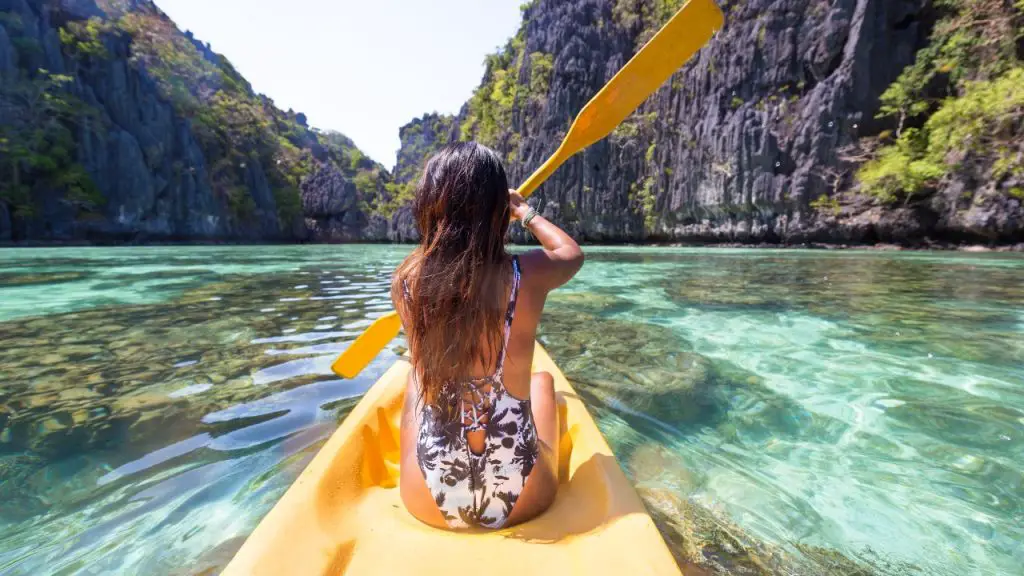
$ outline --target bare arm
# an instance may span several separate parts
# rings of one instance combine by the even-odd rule
[[[525,269],[529,270],[532,279],[548,291],[553,290],[569,281],[583,265],[584,255],[577,242],[555,225],[538,214],[529,223],[528,228],[544,248],[527,252],[520,257]],[[514,219],[521,220],[527,213],[529,208],[524,199],[514,191],[510,191],[510,202]]]

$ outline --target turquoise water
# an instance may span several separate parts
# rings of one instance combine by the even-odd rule
[[[680,562],[712,573],[1018,574],[1024,556],[1024,258],[1016,255],[607,248],[590,250],[582,275],[549,299],[540,338],[584,397]],[[0,250],[0,554],[0,574],[196,574],[221,568],[370,384],[402,350],[401,338],[355,381],[331,376],[329,363],[371,320],[389,310],[388,275],[409,248],[377,246],[289,246],[25,249]]]

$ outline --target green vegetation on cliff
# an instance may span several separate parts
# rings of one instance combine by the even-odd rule
[[[540,106],[547,98],[554,67],[553,55],[538,51],[527,53],[525,39],[531,5],[523,5],[524,19],[516,35],[499,52],[486,56],[484,76],[480,86],[476,88],[467,104],[465,117],[460,126],[460,140],[475,140],[492,147],[510,156],[509,160],[514,161],[518,139],[513,127],[517,124],[514,120],[514,114],[533,106]]]
[[[364,168],[372,172],[373,164],[347,140],[324,138],[309,129],[301,115],[283,112],[268,98],[254,93],[248,83],[224,56],[215,54],[188,35],[181,34],[172,21],[153,7],[126,12],[115,20],[116,28],[132,37],[132,61],[152,76],[179,113],[192,120],[194,130],[207,158],[211,159],[210,172],[214,189],[225,198],[238,216],[247,217],[254,207],[247,185],[247,172],[250,163],[256,162],[268,177],[282,223],[290,222],[301,214],[299,187],[304,177],[314,169],[314,149],[323,148],[349,176],[365,178]]]
[[[70,77],[39,69],[35,75],[4,85],[0,91],[0,106],[11,120],[0,125],[0,150],[4,159],[0,164],[0,199],[10,204],[16,214],[31,215],[34,209],[31,182],[39,182],[48,187],[65,190],[67,194],[66,199],[86,211],[103,202],[90,176],[74,158],[75,145],[70,127],[76,122],[95,121],[93,111],[65,90],[65,86],[71,81]]]
[[[663,240],[933,244],[937,242],[1019,242],[1020,198],[1024,198],[1024,40],[1021,28],[1024,0],[933,0],[926,2],[837,3],[814,0],[721,0],[727,23],[716,38],[606,139],[572,161],[539,194],[538,204],[578,237],[594,241]],[[523,178],[563,136],[578,108],[676,12],[683,0],[614,0],[594,3],[538,0],[525,8],[521,28],[506,45],[486,59],[484,78],[456,119],[455,138],[481,141],[501,153],[513,178]],[[929,202],[905,211],[898,203],[927,198]],[[415,154],[402,142],[407,166]],[[882,122],[864,120],[878,114]]]
[[[934,188],[940,180],[958,169],[970,167],[974,173],[997,183],[1010,176],[1024,178],[1024,68],[1020,46],[1024,39],[1024,0],[1015,0],[1013,4],[1005,0],[939,0],[935,3],[944,13],[935,26],[930,43],[918,53],[916,60],[881,97],[880,117],[895,118],[897,126],[891,142],[881,147],[874,158],[859,170],[862,190],[886,202],[905,200]]]
[[[461,127],[460,137],[464,140],[474,139],[496,148],[502,135],[512,123],[512,111],[520,95],[519,72],[524,60],[523,39],[524,30],[520,29],[519,33],[498,53],[487,56],[485,63],[485,72],[482,84],[474,92],[467,105],[468,113],[465,121]]]
[[[392,175],[393,181],[385,184],[385,193],[379,196],[377,202],[371,209],[386,217],[393,215],[401,206],[411,204],[425,160],[452,140],[456,120],[454,116],[433,113],[414,120],[401,128],[399,132],[401,144],[395,169]]]
[[[656,32],[677,12],[684,2],[680,0],[617,0],[612,12],[613,19],[619,26],[636,34],[635,47],[637,51],[651,39]]]
[[[113,26],[98,17],[93,17],[83,22],[70,21],[58,31],[61,42],[72,55],[78,57],[108,58],[109,54],[103,42],[102,35],[111,32]]]
[[[463,140],[476,140],[505,153],[509,161],[515,161],[519,139],[516,129],[515,115],[532,107],[542,106],[547,99],[554,70],[554,55],[538,51],[526,52],[526,32],[530,17],[530,10],[535,7],[535,3],[523,5],[523,21],[516,35],[499,51],[486,57],[484,79],[468,101],[465,119],[461,124],[459,137]],[[637,48],[642,47],[682,5],[683,0],[618,0],[612,11],[612,19],[615,25],[637,35]],[[603,21],[597,24],[604,27]]]
[[[525,125],[529,123],[528,117],[538,115],[548,102],[555,69],[555,55],[527,48],[527,31],[537,3],[523,6],[523,21],[516,35],[499,51],[486,57],[484,75],[480,86],[473,92],[460,119],[459,139],[476,140],[497,150],[511,166],[517,163]],[[596,24],[601,31],[616,29],[636,39],[634,49],[642,47],[683,4],[683,0],[617,0],[611,8],[611,18],[607,23],[602,15]],[[646,229],[653,229],[656,220],[655,207],[659,179],[650,176],[631,184],[629,194],[632,207],[642,218]],[[610,137],[618,145],[643,139],[653,142],[658,113],[640,110],[618,127]],[[646,164],[656,165],[654,146],[643,142]],[[567,204],[566,218],[576,218],[574,205]]]
[[[104,201],[91,178],[75,157],[76,146],[72,130],[78,125],[99,122],[96,111],[67,90],[72,77],[40,69],[22,71],[17,76],[0,79],[0,166],[0,200],[11,206],[14,215],[30,216],[34,212],[33,189],[61,190],[66,193],[66,200],[82,211],[89,211]],[[12,43],[18,51],[20,59],[30,61],[42,50],[34,38],[26,34],[20,17],[17,13],[0,12],[0,22],[12,37]]]
[[[257,93],[226,58],[181,30],[154,4],[146,0],[97,0],[96,5],[74,10],[51,0],[32,0],[0,9],[0,42],[15,47],[13,58],[0,63],[0,210],[25,223],[50,200],[76,205],[78,214],[98,212],[106,202],[100,188],[121,177],[179,182],[184,175],[202,175],[199,186],[221,206],[206,216],[226,217],[221,234],[252,227],[257,211],[276,207],[276,230],[288,237],[302,215],[301,184],[324,164],[330,164],[359,190],[361,205],[376,204],[390,177],[382,167],[365,156],[349,139],[337,133],[322,133],[308,126],[304,114],[279,110],[270,99]],[[140,148],[144,166],[134,174],[102,174],[109,131],[127,131]],[[159,133],[151,133],[139,123],[110,120],[117,114],[152,116],[153,111],[137,109],[153,90],[173,109],[173,118],[159,124]],[[144,77],[141,93],[124,94],[137,78],[131,73],[120,89],[105,79],[123,67]],[[181,149],[176,146],[172,126],[187,127]],[[259,229],[261,234],[274,234],[273,214],[269,225]],[[183,149],[197,145],[202,158]]]

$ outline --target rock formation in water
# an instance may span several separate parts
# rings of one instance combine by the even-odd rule
[[[536,194],[540,210],[582,240],[614,242],[653,241],[772,243],[1014,243],[1024,241],[1024,51],[1021,2],[1001,0],[721,0],[727,24],[711,42],[609,137],[568,161]],[[174,25],[150,0],[0,0],[0,241],[158,241],[162,240],[407,241],[417,238],[408,204],[424,159],[445,142],[472,138],[494,147],[506,158],[512,182],[520,182],[556,148],[577,112],[681,5],[683,0],[535,0],[524,6],[522,27],[504,49],[488,57],[483,82],[456,116],[426,115],[402,128],[398,162],[391,173],[370,160],[342,135],[309,129],[304,114],[280,110],[252,89],[225,58]]]
[[[261,241],[385,239],[386,225],[373,237],[375,205],[387,198],[388,172],[367,158],[345,136],[309,129],[304,114],[279,110],[270,99],[256,94],[225,58],[177,27],[149,0],[0,0],[0,241],[106,241],[223,240]]]
[[[537,193],[539,209],[580,238],[595,241],[673,241],[767,243],[981,242],[1008,243],[1024,241],[1024,99],[1020,3],[961,0],[940,3],[920,0],[722,0],[727,23],[711,43],[610,136],[569,161]],[[503,50],[488,58],[482,85],[456,117],[426,116],[404,127],[399,166],[415,165],[419,156],[448,140],[473,138],[491,145],[506,157],[514,183],[524,180],[557,146],[577,112],[681,4],[678,0],[536,0],[525,7],[522,28]],[[943,135],[948,132],[977,145],[972,151]]]

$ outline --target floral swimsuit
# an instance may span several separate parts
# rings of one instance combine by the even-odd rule
[[[417,442],[417,461],[432,494],[449,527],[453,529],[475,527],[500,528],[505,525],[538,457],[537,435],[529,400],[519,400],[510,395],[503,386],[503,366],[520,283],[519,259],[513,257],[513,284],[505,319],[504,338],[495,373],[489,377],[449,382],[445,386],[436,404],[458,406],[452,412],[463,415],[448,422],[434,405],[424,405]],[[467,433],[485,431],[485,447],[478,455],[470,448]]]

